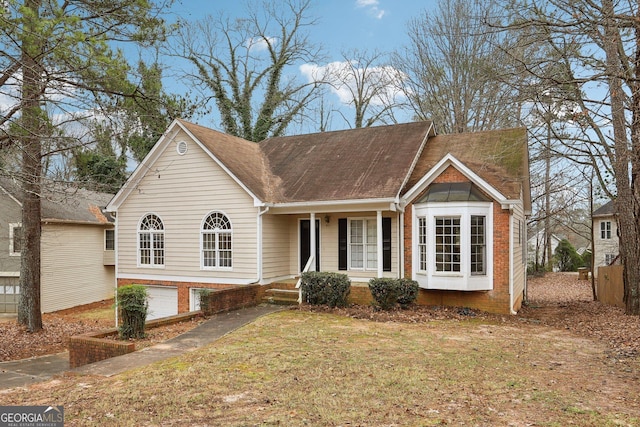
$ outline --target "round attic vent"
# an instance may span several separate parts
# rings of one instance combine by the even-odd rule
[[[177,152],[179,155],[183,155],[187,153],[188,146],[186,141],[179,141],[177,144]]]

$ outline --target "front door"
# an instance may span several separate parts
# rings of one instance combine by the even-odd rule
[[[302,272],[311,254],[311,249],[310,220],[303,220],[300,221],[300,271]],[[320,272],[320,224],[319,220],[315,220],[315,234],[316,256],[315,262],[316,266],[315,270]]]

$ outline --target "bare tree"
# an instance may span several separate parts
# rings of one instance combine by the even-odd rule
[[[173,54],[187,60],[195,69],[186,76],[203,92],[206,101],[214,101],[220,115],[221,125],[225,132],[253,141],[259,141],[271,136],[282,135],[290,123],[300,117],[304,110],[318,94],[318,82],[299,82],[295,77],[287,74],[289,67],[299,63],[318,61],[320,51],[308,38],[307,29],[314,24],[314,19],[309,16],[310,0],[289,0],[283,4],[271,2],[248,6],[245,17],[233,20],[222,17],[209,17],[194,23],[182,22],[173,49]]]
[[[0,96],[4,102],[0,116],[0,149],[10,149],[22,153],[21,167],[0,173],[10,173],[22,187],[22,251],[20,281],[21,297],[18,309],[18,321],[33,332],[42,329],[40,301],[40,273],[41,199],[43,192],[43,164],[47,156],[68,149],[67,140],[59,129],[80,118],[89,116],[100,94],[108,96],[134,95],[136,88],[128,84],[127,75],[129,68],[121,53],[110,48],[110,42],[153,40],[160,36],[163,28],[162,21],[156,18],[154,4],[146,1],[133,2],[122,0],[77,1],[12,0],[4,2],[0,20],[0,43],[3,47],[0,53]]]
[[[412,20],[407,27],[411,43],[394,55],[393,65],[407,75],[402,87],[407,99],[407,103],[417,119],[432,119],[441,133],[457,133],[502,128],[517,125],[520,118],[518,94],[513,84],[504,81],[507,62],[513,60],[505,54],[516,41],[510,37],[485,26],[485,17],[498,14],[495,3],[491,1],[440,0],[437,9],[432,12],[428,11]]]
[[[575,162],[592,165],[600,186],[614,199],[619,223],[620,253],[624,268],[625,290],[625,307],[628,314],[640,314],[640,188],[638,184],[640,177],[640,40],[640,5],[636,2],[625,2],[580,0],[569,2],[557,0],[546,0],[532,4],[521,2],[515,10],[520,14],[509,27],[527,28],[534,32],[553,54],[552,58],[561,71],[552,80],[557,87],[562,87],[566,98],[577,104],[573,119],[576,125],[572,138],[565,140],[566,156]],[[535,78],[543,78],[542,69],[552,59],[543,57],[536,61],[525,64],[527,73]]]
[[[347,118],[340,108],[335,110],[351,128],[368,127],[378,123],[384,123],[395,122],[394,112],[400,105],[399,99],[403,96],[398,88],[404,78],[404,74],[392,67],[385,59],[385,55],[377,51],[371,52],[354,50],[342,53],[342,61],[333,62],[321,67],[308,65],[303,70],[309,81],[314,81],[329,86],[331,92],[338,96],[340,103],[353,109],[353,119]]]

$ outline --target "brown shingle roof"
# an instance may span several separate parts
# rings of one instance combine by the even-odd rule
[[[526,130],[522,128],[462,134],[432,136],[432,122],[421,122],[273,138],[255,143],[181,120],[181,124],[190,132],[241,182],[260,200],[270,203],[306,202],[394,198],[401,190],[406,191],[414,185],[449,152],[509,199],[519,199],[521,189],[525,195],[525,209],[528,205],[528,162]]]
[[[457,134],[439,135],[429,139],[427,145],[420,158],[405,189],[407,190],[414,185],[449,152],[475,173],[508,198],[513,199],[519,199],[521,189],[527,199],[528,187],[528,158],[526,129],[522,128],[499,130]]]
[[[414,123],[310,134],[306,135],[273,138],[260,143],[261,148],[268,159],[271,171],[281,185],[276,202],[320,201],[362,199],[392,198],[397,195],[431,127],[431,122]]]

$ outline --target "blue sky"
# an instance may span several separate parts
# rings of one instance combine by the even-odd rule
[[[344,61],[343,54],[354,50],[371,52],[388,53],[408,44],[407,23],[413,18],[421,16],[428,8],[432,10],[437,6],[437,0],[311,0],[311,7],[309,14],[317,19],[317,24],[309,28],[310,36],[313,42],[322,46],[326,54],[323,63],[313,64],[314,67],[324,68],[329,64]],[[208,15],[217,16],[222,12],[230,18],[241,17],[245,14],[246,0],[176,0],[171,11],[182,19],[189,21],[201,20]],[[344,102],[345,90],[335,90],[328,100],[331,109],[338,109],[347,117],[353,116]],[[330,129],[342,129],[351,126],[339,114],[330,119]],[[301,80],[308,80],[313,70],[306,66],[307,74],[302,69],[304,64],[298,64],[290,72],[298,74]],[[215,114],[194,120],[206,126],[217,128]],[[310,128],[289,129],[290,133],[306,132],[318,130],[312,127]],[[410,121],[409,117],[398,116],[399,121]],[[165,87],[170,91],[174,90],[169,84],[165,83]]]

